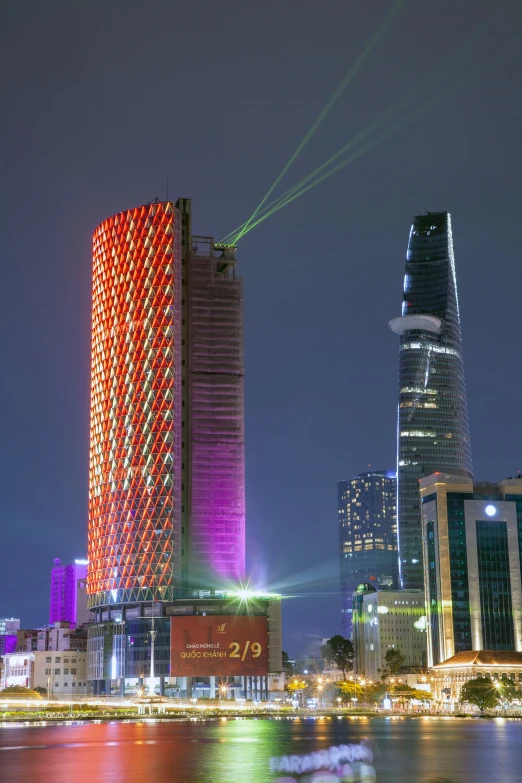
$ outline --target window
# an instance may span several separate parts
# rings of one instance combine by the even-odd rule
[[[52,657],[46,657],[46,663],[52,663]]]
[[[71,668],[71,670],[70,670],[72,675],[76,675],[77,671],[77,669],[75,668]]]
[[[69,670],[68,668],[64,668],[64,675],[68,675],[69,674]]]
[[[61,663],[61,657],[55,657],[55,663]]]
[[[61,671],[62,670],[58,668],[57,669],[56,668],[54,672],[55,674],[56,675],[60,675]]]

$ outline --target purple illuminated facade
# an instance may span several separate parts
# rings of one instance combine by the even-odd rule
[[[93,233],[93,308],[91,378],[91,442],[90,457],[88,579],[89,605],[99,621],[120,611],[126,617],[143,616],[144,604],[157,604],[228,589],[245,575],[244,417],[242,280],[236,277],[235,248],[216,244],[211,237],[192,235],[190,199],[148,204],[107,218]]]
[[[87,578],[87,561],[77,561],[62,566],[60,560],[56,557],[51,573],[50,596],[50,609],[49,622],[51,626],[58,622],[69,622],[73,627],[88,621],[86,584]]]
[[[187,583],[196,588],[220,587],[228,582],[236,582],[244,576],[245,542],[243,339],[242,280],[236,278],[233,250],[223,248],[217,255],[211,238],[193,238],[186,282],[188,307],[186,320],[188,349],[186,358],[187,376],[186,426],[188,433],[185,463],[189,464],[186,525],[190,532]]]
[[[17,644],[17,634],[0,634],[0,657],[4,655],[10,654],[16,652]]]

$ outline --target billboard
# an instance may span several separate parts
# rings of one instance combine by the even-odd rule
[[[264,616],[207,615],[209,616],[171,616],[171,676],[262,676],[268,674],[268,643],[267,620]]]

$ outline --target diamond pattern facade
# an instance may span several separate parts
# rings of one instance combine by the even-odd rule
[[[181,216],[171,201],[145,206],[115,215],[98,226],[93,236],[93,283],[89,516],[88,556],[89,560],[88,590],[91,606],[137,601],[171,600],[179,587],[181,568]]]

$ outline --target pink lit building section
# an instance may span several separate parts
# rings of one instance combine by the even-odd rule
[[[214,580],[218,586],[244,577],[245,558],[244,398],[243,313],[243,281],[236,278],[233,249],[215,247],[210,237],[193,237],[188,282],[190,291],[188,316],[189,362],[188,380],[190,451],[190,504],[189,581],[198,585],[206,581],[209,588]]]
[[[74,626],[79,625],[88,621],[86,582],[87,582],[87,561],[79,560],[69,564],[61,565],[60,560],[56,557],[51,573],[50,600],[50,614],[49,621],[51,626],[58,622],[69,622]]]

